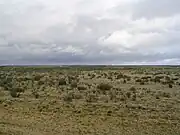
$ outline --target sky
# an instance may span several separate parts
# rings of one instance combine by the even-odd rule
[[[27,0],[0,0],[0,65],[5,64],[77,64],[159,64],[180,64],[180,0]]]

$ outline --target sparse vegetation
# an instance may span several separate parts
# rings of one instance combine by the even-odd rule
[[[169,67],[60,67],[0,67],[0,131],[5,134],[23,134],[27,131],[32,134],[58,134],[56,133],[80,135],[79,134],[89,135],[100,134],[121,134],[126,135],[143,134],[158,134],[169,135],[171,134],[180,135],[180,112],[180,95],[179,68]],[[57,124],[60,128],[57,128]]]

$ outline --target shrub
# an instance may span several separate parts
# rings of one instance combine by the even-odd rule
[[[169,76],[165,76],[165,80],[168,81],[170,81],[171,80]]]
[[[161,77],[157,76],[154,78],[154,82],[156,83],[160,83],[161,81]]]
[[[20,95],[20,93],[19,93],[15,90],[14,89],[10,91],[10,93],[11,97],[16,98],[18,98]]]
[[[170,98],[170,96],[171,98],[170,93],[163,92],[162,95],[163,97]]]
[[[72,82],[71,85],[72,88],[77,88],[77,82]]]
[[[83,96],[80,92],[76,92],[73,94],[73,98],[76,99],[82,99],[83,97]]]
[[[43,76],[36,74],[38,75],[34,76],[34,80],[37,81],[39,81],[42,77]]]
[[[108,103],[109,101],[109,96],[105,95],[103,95],[99,97],[99,100],[105,102],[103,103]]]
[[[59,81],[59,85],[66,85],[67,83],[65,79],[63,78],[62,77]]]
[[[110,100],[111,100],[115,99],[117,94],[116,90],[112,90],[110,91],[109,92]]]
[[[104,73],[104,74],[105,79],[108,75],[107,73]]]
[[[126,101],[126,97],[123,95],[122,94],[119,98],[120,101]]]
[[[116,78],[117,79],[125,78],[124,77],[124,75],[122,74],[118,74]]]
[[[135,81],[140,83],[142,80],[140,79],[135,79],[137,80]]]
[[[169,80],[168,82],[167,80],[167,83],[172,84],[174,84],[174,81],[173,80]]]
[[[136,95],[135,93],[132,97],[132,101],[136,101]]]
[[[109,84],[102,83],[98,85],[97,88],[103,91],[110,90],[113,86]]]
[[[130,77],[126,75],[125,74],[123,78],[127,78],[126,79]]]
[[[32,93],[33,95],[36,99],[39,98],[40,95],[39,94],[37,91],[33,91]]]
[[[172,78],[173,81],[178,81],[180,79],[176,77],[177,78]]]
[[[156,94],[156,99],[160,99],[161,98],[157,95]]]
[[[81,85],[77,87],[79,91],[80,90],[86,90],[87,88],[85,86]]]
[[[20,93],[25,91],[24,90],[24,89],[20,87],[15,87],[14,89],[15,91]]]
[[[161,81],[162,84],[165,85],[168,83],[165,81]]]
[[[144,85],[146,84],[142,81],[141,80],[140,85]]]
[[[150,76],[143,76],[145,77],[141,77],[141,79],[146,80],[152,77]]]
[[[98,99],[96,94],[88,94],[86,97],[86,102],[97,102]]]
[[[107,110],[107,116],[111,116],[113,112],[109,110],[108,112]]]
[[[1,78],[0,82],[0,86],[4,88],[6,90],[10,91],[12,89],[13,85],[12,81],[13,83],[12,78],[8,77],[6,78],[1,79],[3,78]]]
[[[168,88],[173,88],[173,85],[171,84],[167,85],[170,87]]]
[[[74,80],[76,80],[78,79],[74,76],[68,76],[68,80],[69,84],[73,83]]]
[[[63,95],[63,100],[67,102],[72,102],[73,98],[73,94],[70,92]]]
[[[129,99],[131,97],[131,93],[129,92],[127,92],[126,95]]]
[[[38,83],[38,85],[43,85],[44,83],[44,81],[43,80],[39,80]]]
[[[180,82],[176,82],[176,85],[180,85]]]
[[[114,79],[110,76],[106,78],[110,79],[108,80],[112,80]]]
[[[97,76],[94,74],[92,74],[91,78],[95,78]]]
[[[127,81],[131,81],[131,78],[129,77],[128,76]]]
[[[136,92],[136,88],[135,87],[131,87],[129,90],[135,93]]]

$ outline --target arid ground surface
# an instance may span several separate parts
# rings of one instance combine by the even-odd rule
[[[55,67],[0,67],[0,135],[180,135],[180,68],[174,67],[69,67],[65,68]]]

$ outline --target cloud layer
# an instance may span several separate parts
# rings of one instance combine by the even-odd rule
[[[124,0],[93,0],[89,1],[85,0],[50,0],[33,0],[29,1],[19,0],[0,0],[0,64],[179,64],[180,62],[180,8],[180,1],[178,0]]]

